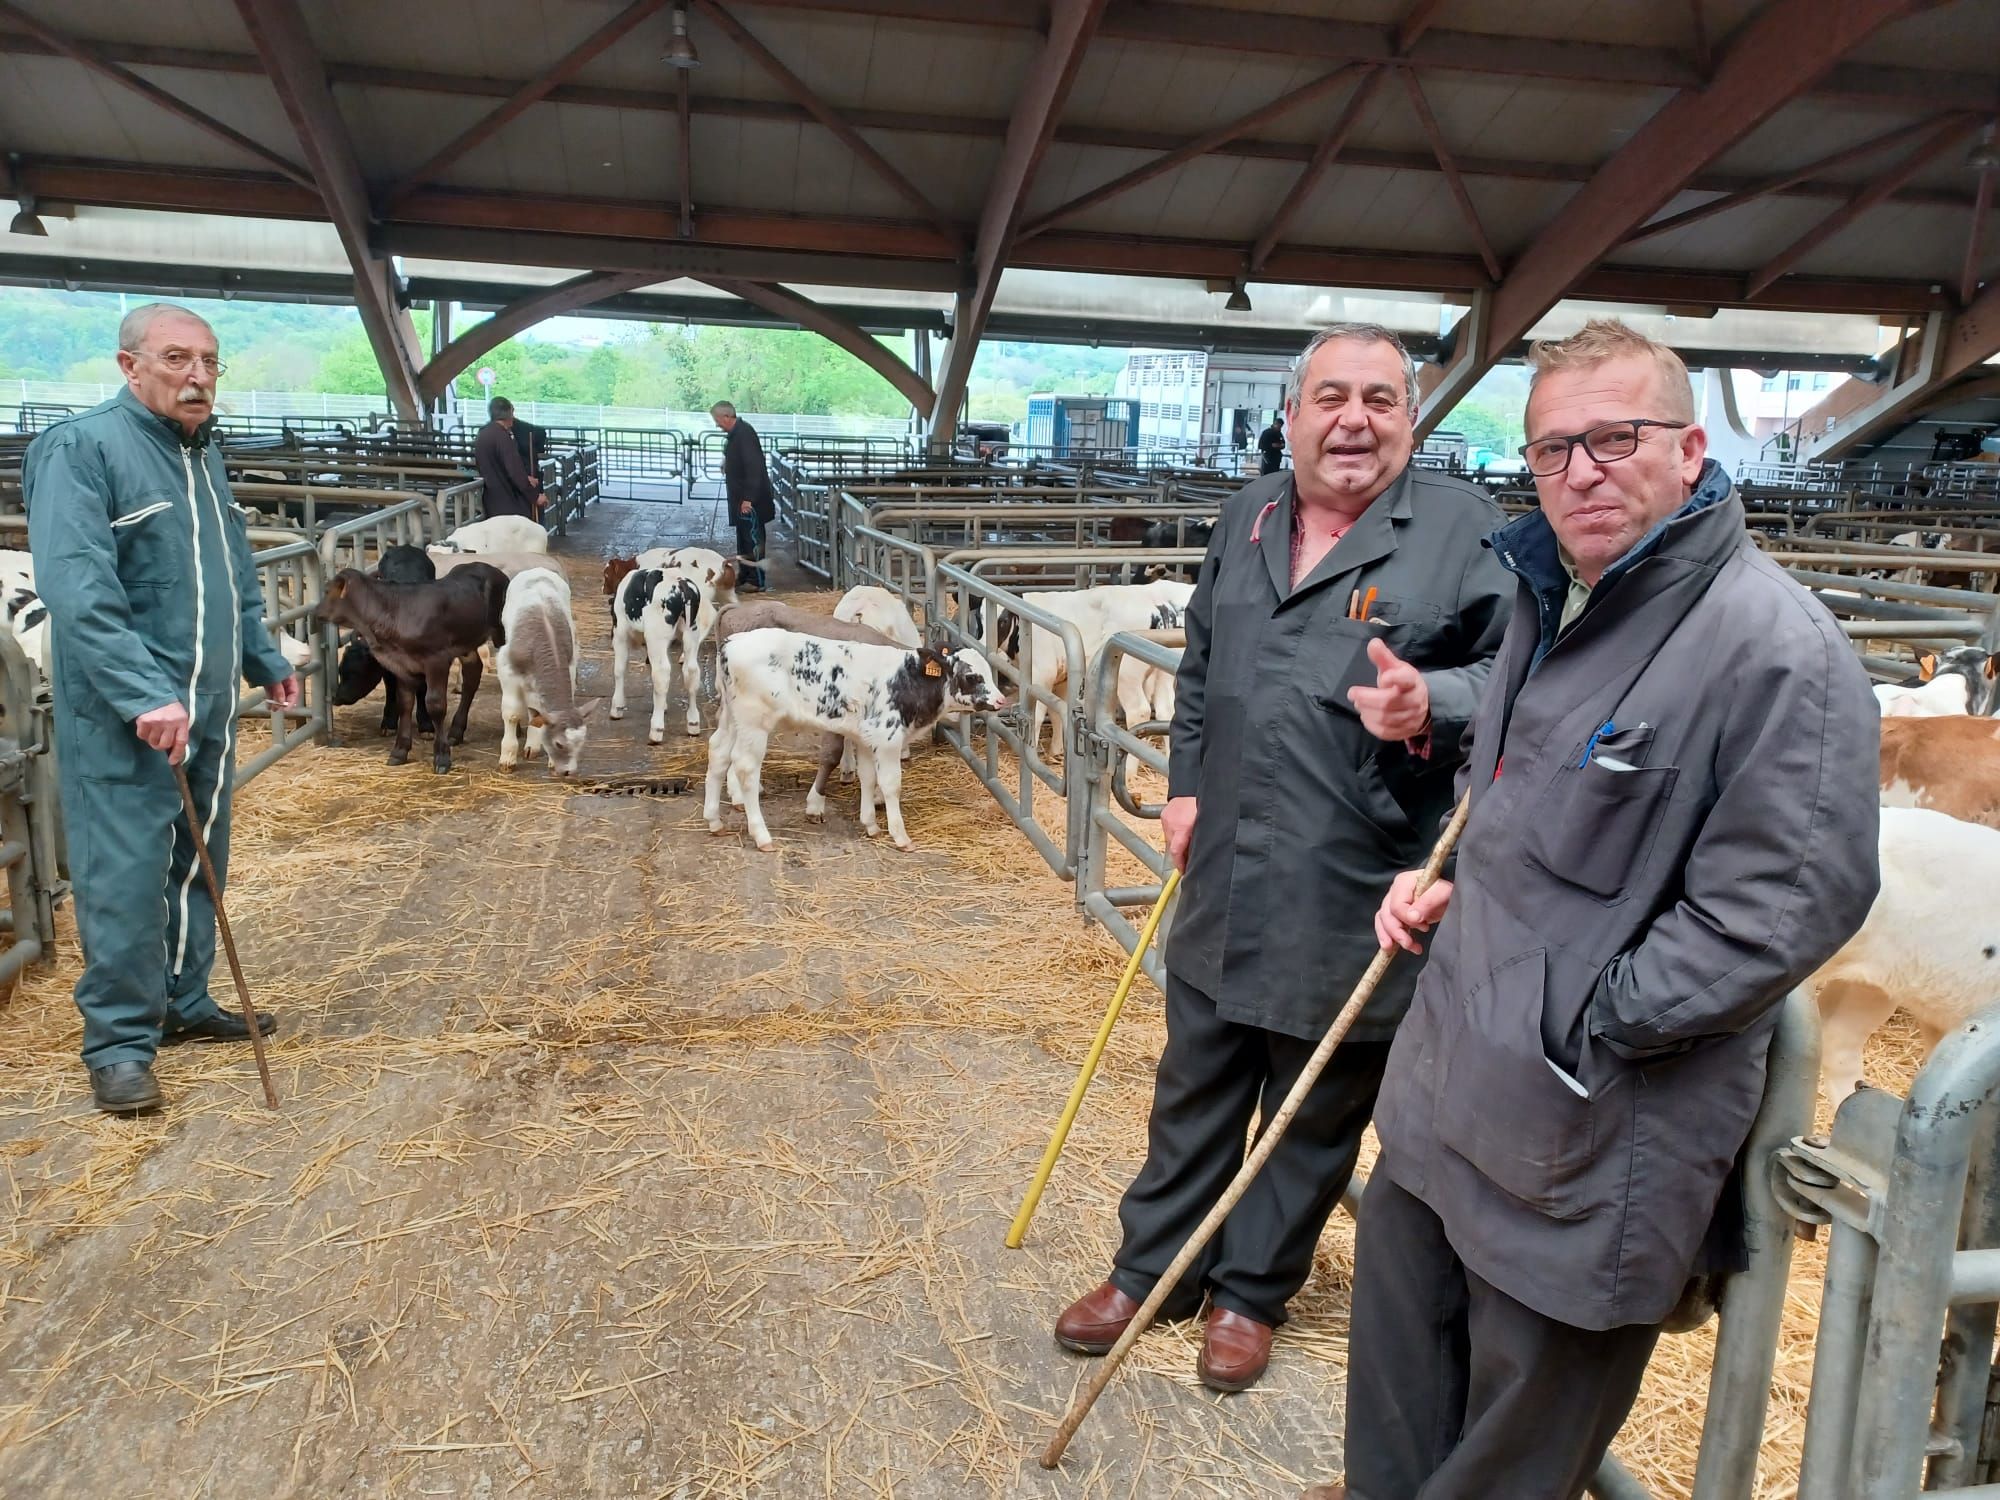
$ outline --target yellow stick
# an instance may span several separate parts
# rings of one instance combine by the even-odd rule
[[[1029,1223],[1065,1144],[1082,1101],[1168,903],[1178,885],[1181,872],[1171,870],[1143,928],[1069,1096],[1047,1148],[1004,1242],[1007,1248],[1020,1249]]]
[[[1351,1027],[1399,950],[1390,946],[1380,949],[1284,1100],[1259,1135],[1258,1142],[1227,1189],[1166,1269],[1086,1386],[1076,1396],[1039,1460],[1044,1470],[1057,1467],[1071,1439],[1133,1346],[1153,1321],[1164,1302],[1241,1197],[1273,1151],[1342,1039]],[[1469,815],[1469,793],[1461,798],[1451,819],[1434,848],[1415,885],[1419,895],[1440,877],[1442,868],[1464,828]]]

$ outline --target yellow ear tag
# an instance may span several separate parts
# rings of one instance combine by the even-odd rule
[[[936,660],[927,659],[924,666],[925,675],[935,678],[943,676],[943,669]]]

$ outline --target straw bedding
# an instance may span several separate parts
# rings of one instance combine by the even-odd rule
[[[188,1047],[165,1055],[166,1113],[130,1122],[94,1116],[80,1093],[73,940],[19,986],[0,1044],[0,1492],[93,1495],[172,1471],[177,1493],[541,1495],[1284,1496],[1336,1472],[1352,1226],[1337,1218],[1260,1391],[1218,1402],[1192,1380],[1195,1327],[1152,1332],[1053,1478],[1032,1462],[1080,1367],[1048,1346],[1047,1321],[1101,1273],[1116,1238],[1115,1204],[1140,1155],[1160,1014],[1145,988],[1122,1022],[1023,1254],[997,1245],[1120,968],[1120,956],[948,751],[920,750],[904,782],[914,857],[858,838],[848,793],[823,829],[803,820],[804,757],[773,756],[765,782],[778,856],[700,825],[701,749],[678,734],[648,754],[638,676],[632,718],[596,728],[585,771],[691,778],[686,797],[578,796],[533,770],[509,777],[493,769],[498,712],[484,696],[451,776],[383,765],[369,705],[342,714],[350,744],[290,755],[239,800],[231,908],[258,998],[285,1013],[274,1056],[284,1115],[262,1111],[247,1053]],[[1688,1493],[1712,1334],[1665,1340],[1620,1451],[1661,1496]],[[1761,1495],[1790,1495],[1817,1307],[1818,1249],[1800,1247]],[[605,647],[590,559],[574,561],[588,692],[604,692]],[[1912,1070],[1915,1036],[1896,1029],[1872,1058],[1885,1080]]]

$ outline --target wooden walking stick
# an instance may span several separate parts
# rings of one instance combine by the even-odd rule
[[[213,903],[217,928],[240,999],[266,1103],[271,1110],[278,1110],[279,1102],[265,1052],[258,1018],[240,965],[225,911],[222,888],[201,831],[201,825],[184,764],[173,762],[173,769],[197,857]],[[218,775],[224,774],[224,768],[218,767]]]
[[[1075,1119],[1085,1093],[1094,1074],[1167,905],[1179,883],[1181,873],[1178,869],[1169,871],[1160,894],[1142,930],[1076,1080],[1038,1168],[1004,1241],[1007,1248],[1020,1249],[1027,1229]]]
[[[1164,1272],[1084,1389],[1076,1396],[1039,1460],[1044,1470],[1057,1468],[1071,1439],[1135,1343],[1150,1326],[1169,1295],[1238,1202],[1275,1147],[1334,1052],[1366,1004],[1398,950],[1384,946],[1370,964],[1231,1183]],[[1419,895],[1437,879],[1469,816],[1469,793],[1460,802],[1419,875],[1416,890]]]

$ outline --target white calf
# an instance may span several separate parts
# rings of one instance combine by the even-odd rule
[[[45,682],[47,675],[48,612],[36,589],[33,558],[27,551],[0,548],[0,603],[4,603],[6,623],[26,657]]]
[[[1880,814],[1881,891],[1858,933],[1801,986],[1817,1003],[1822,1017],[1822,1091],[1835,1108],[1862,1082],[1862,1051],[1867,1040],[1900,1006],[1916,1021],[1928,1048],[1980,1010],[2000,1000],[2000,916],[1990,897],[2000,886],[2000,831],[1924,809],[1884,807]]]
[[[1964,715],[1968,713],[1971,695],[1967,678],[1954,673],[1936,677],[1915,686],[1883,684],[1875,686],[1873,690],[1884,718]]]
[[[713,832],[723,828],[720,807],[724,781],[732,778],[740,794],[750,834],[761,851],[775,847],[759,806],[761,767],[771,732],[785,726],[838,733],[856,742],[863,833],[875,834],[874,790],[880,784],[891,838],[899,849],[911,849],[900,806],[901,749],[911,735],[926,731],[945,713],[996,711],[1005,704],[983,657],[968,648],[947,656],[932,650],[827,640],[776,629],[756,629],[730,637],[721,652],[722,712],[710,745],[703,811]]]
[[[499,766],[512,770],[518,760],[517,733],[525,725],[525,754],[529,758],[545,748],[552,775],[573,776],[587,735],[588,720],[602,699],[575,700],[574,693],[578,654],[568,581],[557,571],[542,569],[523,573],[509,583],[501,615],[507,643],[497,651],[503,722]]]
[[[922,637],[908,609],[901,600],[887,590],[873,585],[858,585],[848,590],[836,605],[833,614],[835,619],[864,624],[899,644],[911,649],[921,647]]]
[[[1138,585],[1103,585],[1080,590],[1026,593],[1022,601],[1075,624],[1081,638],[1086,671],[1109,636],[1122,632],[1179,628],[1195,585],[1171,578]],[[1130,659],[1121,665],[1116,689],[1119,705],[1129,726],[1157,718],[1171,718],[1173,711],[1173,678]],[[1067,661],[1060,638],[1043,626],[1033,626],[1031,682],[1050,692],[1067,676]],[[1047,706],[1037,698],[1030,713],[1029,743],[1038,747]],[[1060,762],[1064,750],[1062,725],[1058,725],[1050,754],[1051,762]]]
[[[433,553],[532,552],[548,553],[548,531],[538,522],[522,516],[499,516],[464,525],[449,533],[444,540],[428,549]]]
[[[648,739],[653,745],[664,742],[666,708],[671,692],[672,648],[677,641],[682,649],[682,678],[686,696],[686,728],[689,735],[699,735],[702,726],[699,705],[700,649],[716,621],[716,596],[705,575],[677,566],[665,568],[641,568],[621,578],[611,604],[614,659],[614,681],[610,718],[619,719],[625,714],[625,682],[632,646],[643,644],[652,682],[652,711]]]

